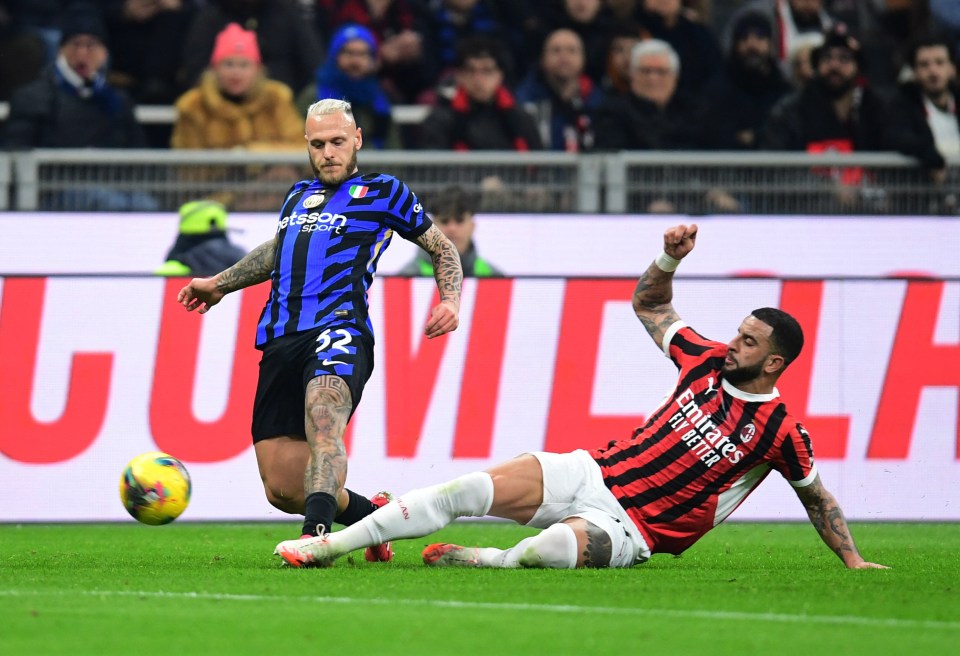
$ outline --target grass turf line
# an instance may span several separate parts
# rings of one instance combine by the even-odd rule
[[[846,571],[807,524],[729,524],[721,526],[680,558],[661,555],[631,570],[550,571],[429,569],[420,564],[420,549],[435,540],[506,547],[533,531],[521,527],[489,522],[458,523],[428,538],[396,543],[397,557],[392,564],[367,564],[359,553],[327,570],[281,569],[271,549],[295,529],[285,523],[236,525],[183,523],[151,528],[135,524],[54,526],[40,525],[0,525],[0,654],[58,653],[68,645],[71,653],[110,654],[164,648],[186,653],[268,654],[292,650],[336,650],[337,654],[428,654],[589,653],[627,649],[655,653],[742,654],[772,652],[805,654],[819,645],[841,654],[949,652],[960,638],[960,604],[955,549],[960,533],[958,524],[854,524],[853,531],[866,558],[895,567],[889,571]]]

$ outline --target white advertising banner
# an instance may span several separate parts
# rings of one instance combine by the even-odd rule
[[[479,215],[474,238],[481,255],[509,275],[636,277],[656,255],[664,229],[678,222],[697,222],[702,229],[696,255],[684,263],[682,274],[718,276],[766,275],[796,277],[929,275],[941,277],[960,277],[960,221],[950,217],[840,217],[736,216],[688,217],[599,215]],[[162,263],[177,234],[177,214],[141,214],[25,213],[0,213],[0,274],[50,274],[151,273]],[[271,238],[277,228],[277,214],[235,214],[229,217],[230,239],[249,250]],[[380,274],[395,273],[417,253],[415,245],[396,236],[380,261]]]
[[[259,353],[253,348],[254,326],[265,298],[265,285],[231,295],[205,317],[185,312],[174,300],[183,280],[130,276],[7,276],[0,284],[0,522],[128,519],[118,500],[119,476],[127,460],[144,451],[163,450],[184,459],[194,479],[193,499],[185,520],[285,519],[265,501],[248,433]],[[366,495],[384,489],[401,492],[488,466],[525,451],[594,447],[629,434],[675,382],[675,370],[648,337],[630,308],[633,278],[573,279],[549,278],[465,281],[460,330],[444,338],[427,341],[421,332],[436,289],[430,279],[380,278],[369,294],[377,339],[376,368],[347,434],[350,464],[348,486]],[[726,342],[741,321],[755,307],[778,306],[796,315],[806,330],[807,346],[779,383],[782,396],[811,433],[821,477],[853,520],[960,520],[960,281],[868,279],[902,269],[935,268],[938,274],[956,276],[958,262],[934,257],[944,233],[919,229],[919,253],[902,243],[895,248],[904,256],[892,264],[867,255],[863,242],[833,233],[818,252],[847,250],[845,268],[864,258],[856,280],[677,279],[674,304],[681,316],[703,334]],[[767,229],[737,228],[735,239],[713,224],[686,266],[727,274],[751,253],[797,249],[800,235],[790,244],[769,243]],[[788,484],[773,474],[733,516],[737,519],[802,519],[805,513]],[[106,269],[126,256],[103,243],[83,254]],[[651,259],[657,240],[645,227],[636,243],[636,268]],[[128,217],[115,249],[140,240],[139,217]],[[62,238],[35,227],[31,235],[47,246]],[[10,271],[10,242],[3,233],[2,271]],[[713,251],[715,239],[729,240],[729,251]],[[749,269],[773,267],[756,258]],[[790,258],[795,274],[803,258]],[[899,237],[914,235],[914,224]]]

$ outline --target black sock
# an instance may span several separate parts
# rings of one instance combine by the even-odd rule
[[[322,492],[313,492],[306,497],[305,508],[305,516],[302,534],[316,535],[318,531],[318,526],[322,526],[325,531],[330,532],[338,506],[335,496]]]
[[[377,508],[369,499],[348,489],[345,489],[349,498],[348,504],[344,511],[335,517],[336,522],[345,526],[349,526],[361,520],[365,517],[374,512]]]

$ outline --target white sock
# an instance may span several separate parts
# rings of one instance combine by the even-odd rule
[[[576,534],[568,524],[558,523],[550,526],[537,535],[524,539],[513,547],[506,550],[491,548],[480,548],[477,552],[480,567],[515,568],[521,567],[530,568],[560,568],[567,569],[576,567],[578,558]]]
[[[356,524],[331,534],[329,539],[340,555],[362,548],[397,539],[419,537],[435,532],[459,517],[482,517],[488,513],[493,502],[493,480],[486,472],[475,472],[436,486],[414,490],[396,498]]]

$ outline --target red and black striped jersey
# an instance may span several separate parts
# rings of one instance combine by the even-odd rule
[[[667,330],[663,340],[664,351],[680,369],[677,385],[646,422],[627,439],[612,442],[605,447],[590,452],[602,470],[604,481],[643,535],[652,552],[681,553],[730,515],[774,468],[795,487],[808,486],[816,476],[811,443],[807,432],[788,412],[776,389],[771,394],[752,394],[741,391],[722,378],[722,368],[728,345],[708,340],[679,320]]]

